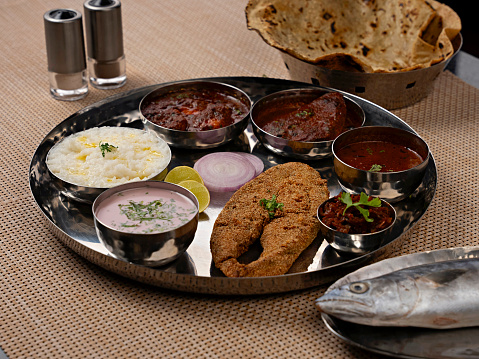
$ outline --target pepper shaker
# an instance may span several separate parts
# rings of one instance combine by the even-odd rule
[[[53,97],[58,100],[72,101],[80,99],[86,96],[88,92],[87,69],[85,55],[82,19],[81,13],[75,10],[69,9],[54,9],[47,11],[44,15],[44,23],[50,87],[50,92]]]
[[[126,64],[123,46],[122,21],[121,14],[121,4],[119,0],[86,0],[84,4],[85,28],[87,43],[87,51],[90,83],[95,87],[101,89],[113,89],[123,86],[126,82]]]

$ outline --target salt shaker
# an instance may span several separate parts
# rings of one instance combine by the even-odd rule
[[[80,12],[70,9],[55,9],[47,11],[44,15],[44,23],[50,87],[50,92],[53,97],[58,100],[72,101],[80,99],[84,97],[88,94],[88,89],[87,68],[86,64],[82,20],[82,16]]]
[[[121,10],[121,4],[119,0],[86,0],[84,4],[85,30],[87,45],[87,51],[90,83],[95,87],[101,89],[113,89],[123,86],[126,82],[126,63],[123,46],[123,40]]]

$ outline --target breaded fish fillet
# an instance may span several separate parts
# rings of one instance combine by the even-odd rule
[[[322,179],[317,171],[308,165],[297,162],[291,162],[276,166],[267,170],[235,192],[215,221],[211,237],[210,244],[213,260],[216,266],[227,276],[232,277],[280,275],[286,273],[298,257],[312,242],[316,237],[319,230],[319,222],[316,216],[318,206],[329,197],[326,181]],[[251,244],[260,237],[263,252],[258,259],[248,264],[239,263],[237,258],[248,250]],[[273,219],[266,208],[259,204],[262,199],[271,200],[275,194],[277,203],[282,203],[282,209],[276,209]]]

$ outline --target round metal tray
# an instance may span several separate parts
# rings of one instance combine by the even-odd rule
[[[394,205],[399,219],[382,247],[366,255],[355,257],[340,254],[331,248],[323,238],[318,237],[298,259],[287,274],[279,276],[251,278],[226,278],[212,263],[209,241],[214,221],[232,193],[212,193],[210,206],[202,213],[195,238],[185,254],[171,264],[156,269],[132,264],[111,257],[99,241],[95,232],[90,205],[72,200],[62,195],[62,189],[52,181],[45,163],[47,152],[57,141],[73,133],[97,126],[128,126],[143,129],[138,107],[142,97],[160,85],[152,85],[116,95],[87,107],[67,118],[47,134],[34,153],[30,167],[30,188],[35,201],[44,215],[47,225],[53,233],[69,247],[81,256],[107,270],[143,283],[176,290],[198,293],[240,295],[276,293],[302,289],[328,283],[360,267],[373,260],[387,256],[407,236],[409,231],[424,214],[433,199],[437,182],[436,162],[431,158],[422,183],[410,197]],[[266,169],[292,160],[270,152],[255,139],[250,124],[243,135],[220,147],[208,150],[172,149],[172,159],[169,168],[181,165],[193,166],[194,162],[204,155],[213,151],[240,151],[251,152],[263,160]],[[285,89],[303,87],[319,87],[299,82],[276,79],[245,77],[226,77],[203,79],[227,83],[242,89],[255,101],[268,94]],[[366,125],[381,125],[392,126],[414,131],[403,121],[393,114],[366,100],[350,94],[366,112]],[[321,176],[327,180],[331,196],[340,192],[340,186],[334,173],[332,158],[306,162],[320,172]],[[259,245],[250,249],[249,254],[256,257],[261,249]]]
[[[322,318],[326,326],[337,336],[350,344],[369,351],[398,358],[446,359],[473,358],[479,358],[479,327],[472,327],[444,330],[409,327],[377,327],[350,323],[322,313]],[[415,265],[467,258],[479,258],[479,247],[456,248],[442,249],[426,252],[421,252],[394,258],[388,261],[388,266],[383,266],[379,263],[375,263],[375,276]],[[358,272],[353,280],[360,280],[369,277],[373,271],[372,267],[371,270],[362,273]]]

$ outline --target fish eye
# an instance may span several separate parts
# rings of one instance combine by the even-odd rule
[[[361,282],[353,282],[355,283],[351,283],[349,288],[351,291],[352,292],[358,294],[362,294],[368,291],[369,290],[369,286],[367,283]]]

